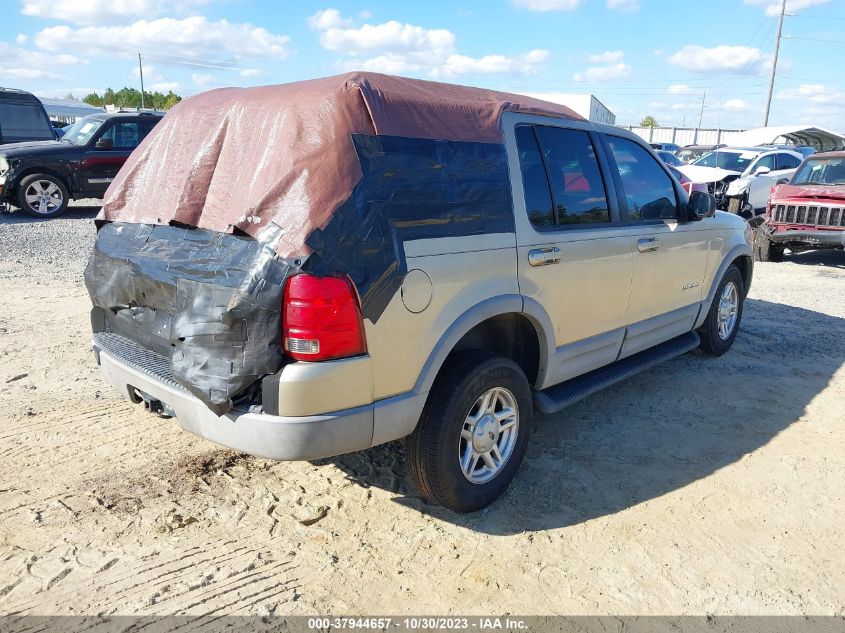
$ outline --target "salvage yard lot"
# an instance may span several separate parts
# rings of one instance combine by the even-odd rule
[[[16,216],[0,216],[0,341],[0,614],[309,614],[313,613],[828,614],[845,612],[843,546],[845,539],[845,366],[845,255],[836,252],[792,256],[783,264],[758,264],[739,336],[730,353],[716,360],[690,354],[640,375],[551,417],[536,416],[525,462],[506,495],[483,512],[462,516],[421,503],[406,477],[401,443],[317,462],[281,463],[239,455],[181,431],[173,420],[158,419],[122,399],[100,377],[90,350],[89,305],[81,274],[93,241],[93,208],[82,205],[58,220],[38,222]]]

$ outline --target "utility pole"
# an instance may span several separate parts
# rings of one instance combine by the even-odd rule
[[[780,9],[774,56],[769,86],[764,118],[764,127],[768,126],[769,117],[778,60],[780,43],[782,38],[782,28],[785,14],[786,0],[782,0]]]
[[[139,65],[139,71],[141,86],[141,108],[144,109],[145,107],[144,90],[143,71],[141,54],[139,51],[138,55]]]
[[[703,116],[703,112],[705,107],[706,93],[706,86],[703,91],[703,96],[702,94],[700,113],[698,125],[699,130],[701,128]]]

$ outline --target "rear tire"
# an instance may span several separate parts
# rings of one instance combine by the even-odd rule
[[[49,174],[38,173],[29,175],[23,178],[17,188],[17,198],[18,206],[28,215],[38,218],[48,218],[57,217],[66,210],[69,202],[69,191],[61,179]]]
[[[699,349],[707,355],[720,356],[729,350],[735,340],[740,324],[743,310],[744,296],[744,285],[742,275],[736,266],[732,264],[726,271],[717,288],[705,322],[698,330],[700,341]]]
[[[754,240],[754,257],[755,261],[764,262],[783,262],[784,254],[785,247],[777,244],[772,241],[761,225],[755,229]]]
[[[521,368],[511,360],[486,351],[469,351],[456,354],[441,371],[430,393],[417,428],[406,440],[408,469],[412,481],[425,499],[460,513],[476,511],[488,505],[504,492],[513,478],[524,456],[532,419],[532,402],[530,386]]]

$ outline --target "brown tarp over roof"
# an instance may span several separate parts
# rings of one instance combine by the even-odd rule
[[[133,153],[108,190],[99,218],[111,221],[159,224],[174,222],[229,233],[236,228],[261,240],[264,229],[274,223],[284,230],[275,250],[284,258],[309,255],[305,240],[315,228],[322,228],[351,193],[361,174],[350,135],[357,133],[502,144],[501,113],[511,111],[576,119],[582,118],[566,107],[528,97],[469,87],[368,73],[350,74],[273,86],[215,89],[187,99],[172,109]]]

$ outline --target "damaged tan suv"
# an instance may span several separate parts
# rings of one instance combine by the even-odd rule
[[[714,199],[704,192],[688,196],[643,141],[622,129],[589,123],[564,107],[511,94],[366,73],[359,73],[286,85],[209,91],[178,104],[135,151],[106,194],[95,249],[84,275],[92,303],[95,354],[106,378],[128,398],[210,440],[254,455],[287,460],[331,456],[405,438],[410,476],[426,499],[458,511],[474,511],[493,501],[508,486],[524,455],[534,409],[551,413],[639,371],[695,348],[716,356],[728,350],[736,337],[752,275],[751,236],[743,219],[714,211]]]

